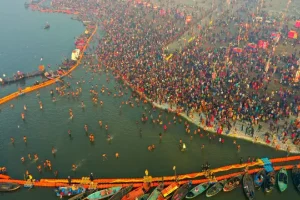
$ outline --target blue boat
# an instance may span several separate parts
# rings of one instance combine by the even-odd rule
[[[110,188],[101,190],[93,193],[87,196],[86,199],[91,200],[98,200],[103,199],[107,197],[109,197],[115,194],[120,191],[120,189],[123,187],[112,187]]]
[[[207,183],[203,183],[198,185],[192,189],[188,192],[185,198],[187,199],[191,199],[194,198],[199,195],[205,191],[209,188],[210,184],[209,182],[205,182]]]
[[[161,193],[162,189],[163,191],[164,185],[162,182],[161,184],[156,187],[150,195],[147,200],[156,200]]]
[[[266,177],[266,174],[265,169],[260,170],[258,173],[255,174],[254,179],[254,185],[256,188],[260,188],[263,184],[264,181]]]
[[[56,190],[55,191],[57,196],[59,197],[72,196],[77,195],[81,193],[83,193],[87,190],[84,187],[80,186],[72,185],[74,186],[66,187],[60,187]]]

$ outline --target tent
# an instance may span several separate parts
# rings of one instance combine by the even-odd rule
[[[241,48],[235,47],[234,49],[233,47],[233,52],[236,53],[240,53],[244,50]]]
[[[255,49],[257,48],[257,45],[254,43],[248,43],[248,45],[246,45],[250,48]]]
[[[260,48],[267,49],[269,44],[268,42],[263,40],[259,40],[258,43],[258,48]]]
[[[166,10],[162,9],[159,11],[159,12],[161,16],[165,16],[166,14]]]
[[[250,52],[254,52],[252,53],[257,52],[257,48],[258,48],[256,44],[254,43],[248,43],[247,47],[246,45],[246,50]]]
[[[297,39],[298,35],[296,31],[291,30],[288,34],[288,38],[293,39]]]
[[[295,28],[300,28],[300,20],[297,20],[295,24]]]
[[[280,33],[273,32],[272,34],[271,32],[271,38],[276,42],[278,42],[279,41],[281,36]]]

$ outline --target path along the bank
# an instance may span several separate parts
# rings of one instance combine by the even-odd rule
[[[174,180],[178,180],[178,184],[183,184],[191,180],[193,184],[198,184],[206,182],[211,181],[210,179],[206,178],[198,179],[194,179],[202,176],[206,176],[207,172],[198,172],[189,174],[175,176],[157,177],[150,177],[138,178],[124,178],[102,179],[96,179],[92,182],[97,184],[97,188],[107,188],[120,185],[124,186],[133,185],[134,187],[138,187],[142,186],[145,181],[152,182],[152,186],[158,186],[159,182],[164,181],[164,184],[167,185],[174,183]],[[260,168],[251,169],[247,171],[250,174],[256,173],[262,169],[262,166],[265,166],[267,162],[271,164],[280,163],[285,163],[293,161],[300,161],[300,156],[293,156],[291,157],[268,159],[267,158],[259,159],[255,162],[246,163],[240,164],[236,164],[222,167],[210,170],[210,172],[214,173],[228,171],[234,169],[240,169],[258,167]],[[42,180],[32,182],[33,185],[37,187],[59,187],[68,185],[68,179],[40,179]],[[28,181],[22,180],[16,180],[10,179],[10,177],[6,175],[0,175],[0,182],[4,183],[9,182],[9,183],[28,184]],[[72,184],[80,184],[87,188],[90,186],[90,181],[85,176],[81,179],[72,179]],[[246,173],[242,171],[216,177],[218,181],[230,178],[239,175]],[[282,166],[274,166],[273,169],[277,171],[283,168],[287,169],[291,169],[296,165],[286,165]],[[300,164],[296,166],[300,169]]]
[[[300,153],[300,149],[289,140],[285,143],[280,143],[278,142],[274,144],[274,141],[280,141],[276,138],[276,134],[272,134],[273,140],[271,143],[267,143],[263,133],[269,132],[267,123],[261,122],[262,128],[255,133],[259,133],[262,135],[257,135],[251,136],[245,132],[247,129],[247,125],[242,122],[236,122],[236,124],[229,130],[224,129],[220,135],[220,137],[224,136],[242,139],[254,142],[260,144],[265,145],[278,150],[286,151],[289,153]],[[131,87],[131,89],[139,94],[141,98],[145,99],[149,102],[155,107],[161,109],[168,110],[168,112],[176,113],[178,115],[184,118],[190,122],[203,129],[210,132],[216,133],[219,127],[217,122],[210,127],[206,126],[205,123],[201,123],[202,119],[206,120],[206,116],[202,113],[200,115],[195,111],[190,111],[189,115],[175,105],[171,105],[167,103],[161,103],[155,102],[147,97],[146,95],[141,92],[131,84],[130,84],[128,80],[122,79],[127,85]],[[283,121],[281,121],[280,124],[283,124]]]

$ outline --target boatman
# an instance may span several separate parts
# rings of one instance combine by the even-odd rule
[[[72,177],[68,176],[68,184],[71,185],[72,181],[71,183],[71,178]]]
[[[90,180],[92,183],[94,179],[93,174],[92,172],[90,175]]]

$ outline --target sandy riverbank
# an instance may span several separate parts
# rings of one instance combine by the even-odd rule
[[[258,132],[258,125],[254,126],[255,131],[253,137],[246,133],[246,129],[247,125],[246,122],[236,121],[235,125],[233,125],[231,129],[224,128],[222,134],[219,136],[221,137],[225,136],[230,137],[242,139],[261,144],[274,148],[279,147],[278,150],[287,151],[289,146],[291,153],[300,153],[300,148],[293,144],[291,139],[288,139],[286,144],[279,140],[282,132],[282,128],[279,129],[278,133],[270,131],[268,127],[269,127],[268,123],[260,122],[262,127]],[[190,113],[188,117],[186,113],[181,112],[179,116],[183,117],[190,122],[193,123],[203,129],[210,132],[217,133],[218,124],[216,119],[213,127],[208,127],[204,125],[200,122],[200,117],[198,113]],[[168,109],[169,111],[176,112],[175,106],[170,107],[170,105],[166,103],[162,104],[157,103],[152,101],[152,105],[158,108],[163,109]],[[268,144],[265,140],[265,133],[268,133],[271,137],[268,139],[272,141]],[[205,122],[206,116],[202,113],[201,117]],[[281,121],[278,123],[281,127],[284,123],[284,121]],[[291,116],[288,120],[295,119],[295,116]],[[151,99],[146,98],[150,103]],[[276,142],[274,144],[273,142],[274,138]],[[255,137],[257,139],[255,142]]]

